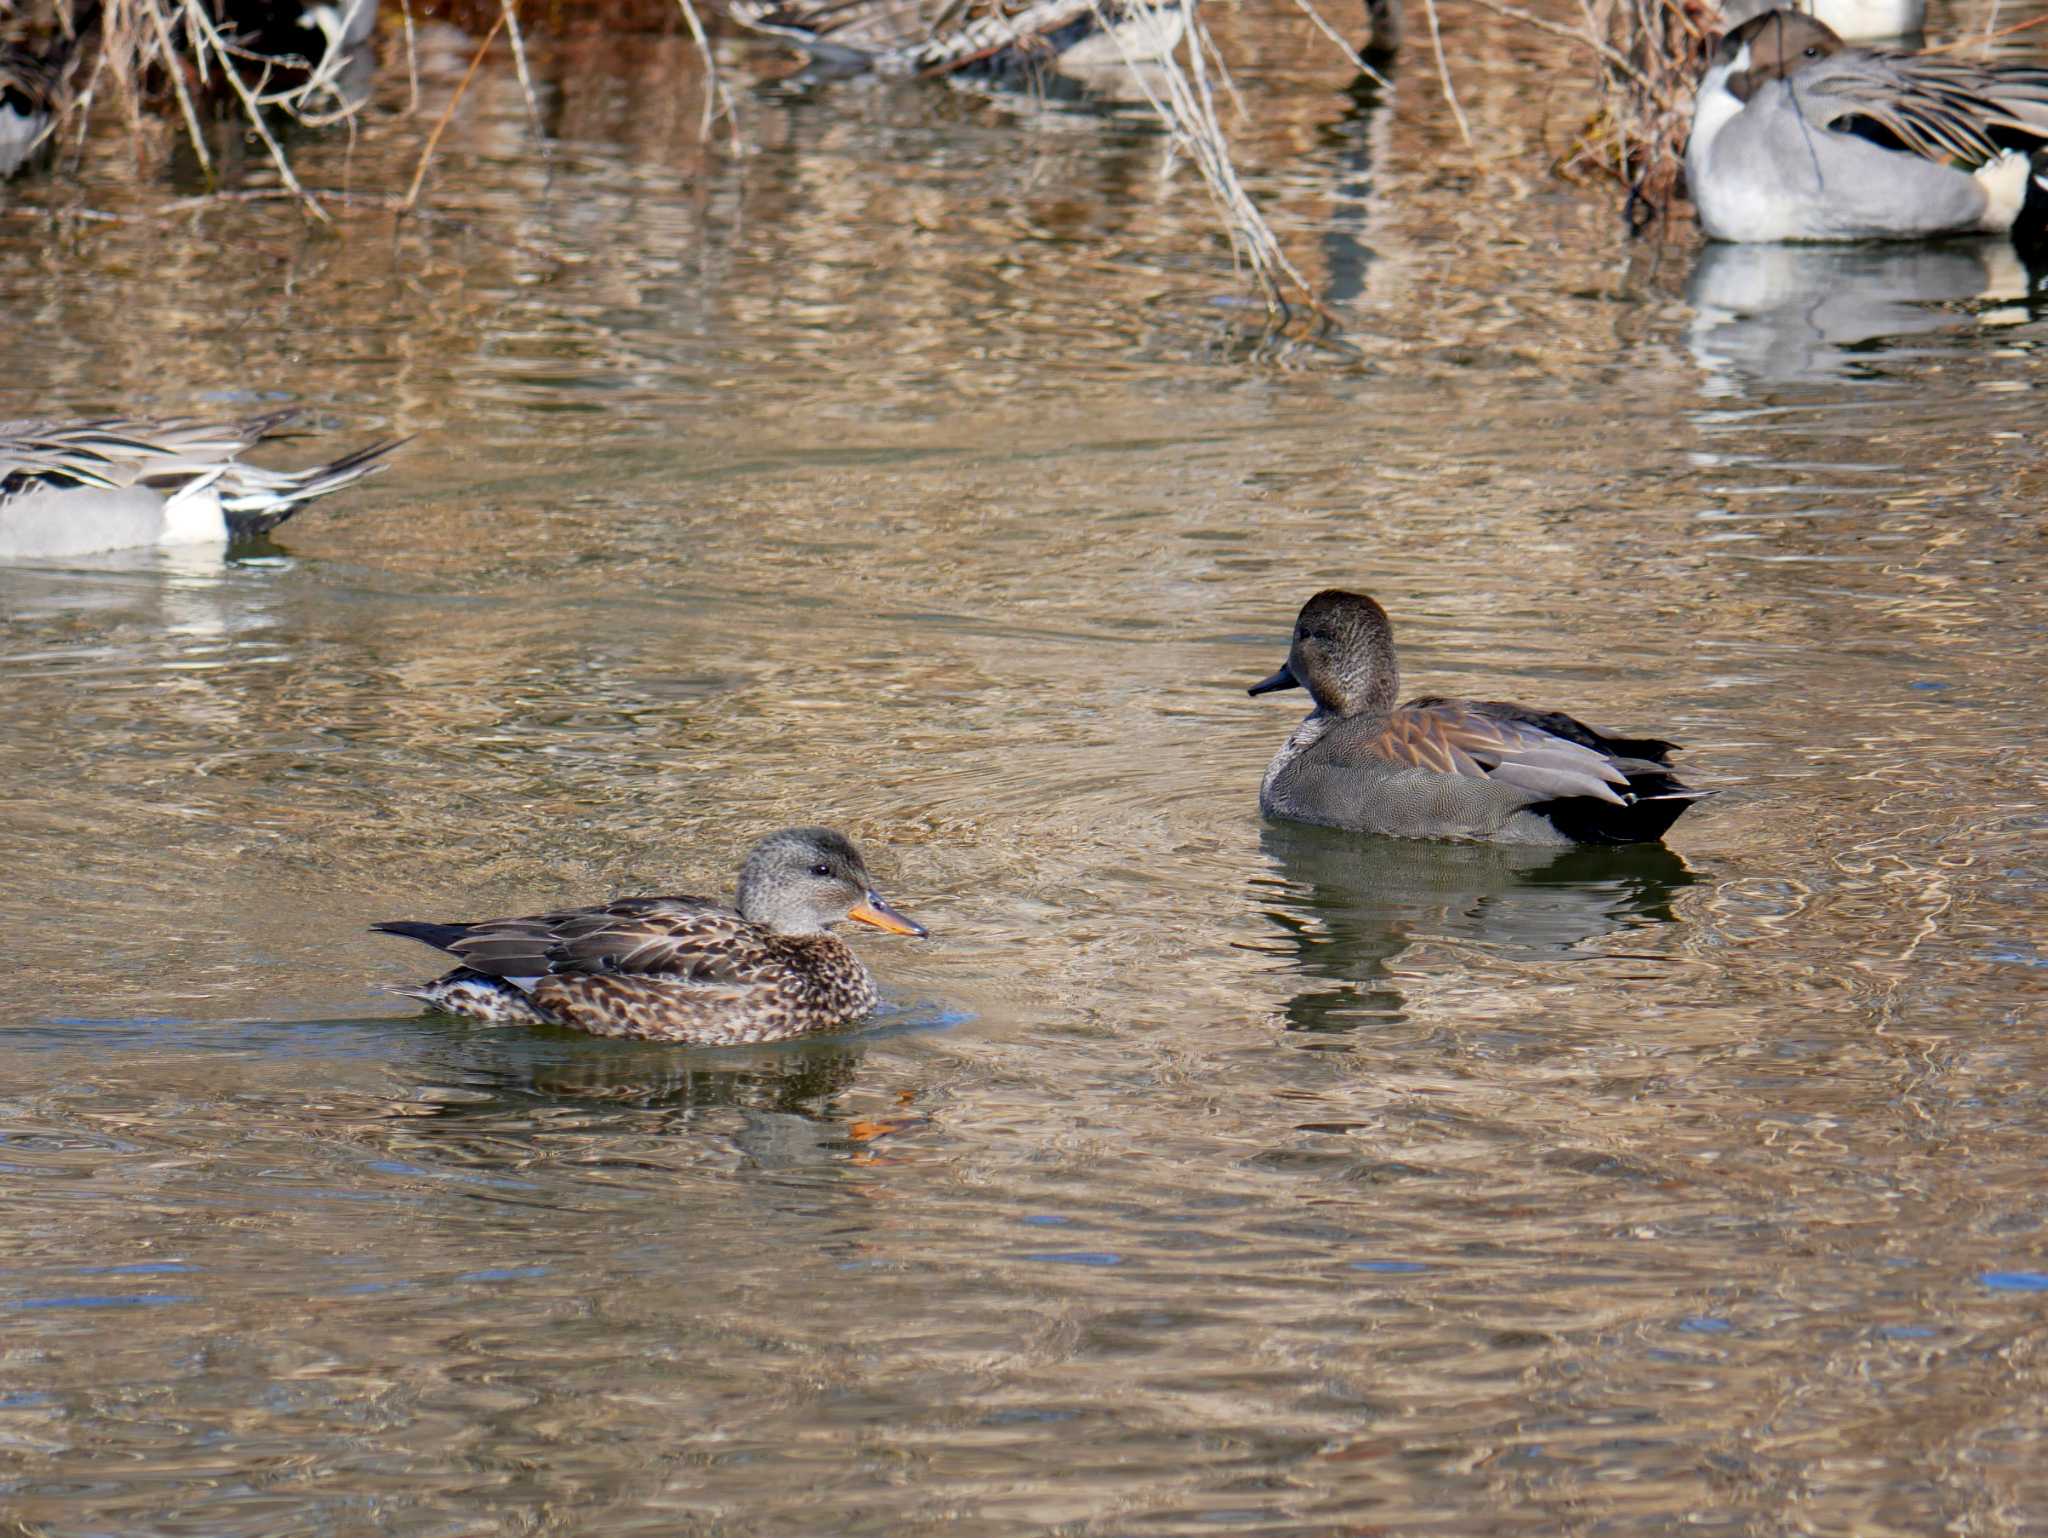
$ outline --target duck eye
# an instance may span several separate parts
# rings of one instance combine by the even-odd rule
[[[811,867],[811,875],[818,877],[829,877],[832,873],[829,865],[821,862]]]
[[[1817,58],[1821,56],[1821,51],[1818,45],[1814,45],[1807,47],[1804,51],[1804,56],[1808,58]]]

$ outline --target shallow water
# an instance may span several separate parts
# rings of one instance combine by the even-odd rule
[[[1256,189],[1349,323],[1341,344],[1264,344],[1186,171],[1165,179],[1145,111],[912,86],[792,85],[775,50],[728,44],[749,149],[705,155],[685,42],[577,36],[536,45],[544,157],[509,67],[487,64],[447,134],[427,224],[361,210],[328,234],[265,202],[156,216],[130,165],[85,172],[90,221],[0,223],[0,305],[16,334],[0,415],[318,406],[336,441],[418,432],[387,476],[313,510],[253,557],[131,555],[0,572],[8,969],[0,978],[0,1518],[25,1533],[1511,1533],[2048,1531],[2043,1371],[2048,1115],[2040,703],[2048,684],[2042,319],[2001,247],[1763,254],[1624,241],[1611,202],[1543,174],[1579,108],[1579,67],[1542,38],[1450,6],[1479,56],[1458,77],[1487,165],[1463,149],[1420,55],[1377,97],[1276,13],[1216,17],[1262,125],[1241,138]],[[759,831],[813,819],[847,828],[930,941],[860,939],[892,1002],[862,1031],[782,1048],[700,1053],[424,1020],[384,993],[434,965],[370,921],[499,913],[628,890],[718,888]],[[1684,740],[1689,778],[1722,789],[1657,848],[1553,854],[1366,842],[1259,823],[1256,782],[1300,708],[1241,692],[1276,664],[1299,599],[1332,581],[1370,587],[1394,612],[1415,688],[1532,699]],[[394,51],[364,132],[293,145],[309,183],[399,191],[474,42],[424,28],[417,117]]]

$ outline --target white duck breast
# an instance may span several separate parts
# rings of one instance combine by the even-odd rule
[[[1901,239],[2012,229],[2027,199],[2029,151],[2048,141],[2048,70],[1850,48],[1814,18],[1776,10],[1745,23],[1725,38],[1699,88],[1686,161],[1688,181],[1705,233],[1716,239],[1753,242]]]
[[[81,423],[19,422],[0,424],[0,559],[54,559],[141,546],[206,545],[267,533],[311,502],[379,470],[399,440],[373,444],[329,463],[291,472],[243,464],[238,455],[297,420],[301,413],[288,411],[236,423],[178,420],[149,423],[108,419]]]

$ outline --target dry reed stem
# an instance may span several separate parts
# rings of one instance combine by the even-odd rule
[[[332,223],[324,208],[299,182],[282,148],[271,133],[256,94],[251,92],[234,65],[229,49],[201,6],[186,0],[183,13],[189,26],[195,28],[217,55],[229,85],[241,102],[248,120],[266,147],[285,185],[301,199],[307,211],[322,223]],[[176,60],[171,60],[168,67],[175,68]]]
[[[1099,0],[1091,0],[1098,22],[1116,43],[1128,73],[1169,131],[1169,151],[1184,151],[1201,174],[1232,241],[1233,254],[1250,269],[1271,311],[1283,325],[1293,314],[1285,293],[1289,286],[1323,322],[1335,321],[1290,259],[1238,175],[1217,110],[1208,61],[1216,53],[1195,0],[1184,0],[1187,19],[1186,66],[1170,51],[1142,64],[1134,57]],[[1154,90],[1146,65],[1156,68],[1166,87],[1164,96]],[[1232,90],[1227,71],[1218,68],[1227,92]]]
[[[1464,145],[1469,149],[1474,147],[1468,120],[1456,95],[1443,45],[1435,0],[1423,0],[1442,94],[1454,118]]]
[[[420,99],[416,29],[410,0],[401,0],[401,13],[406,43],[406,56],[409,96],[406,112],[409,117],[418,113]]]
[[[408,190],[401,202],[401,207],[407,210],[415,208],[425,175],[439,141],[489,49],[505,22],[509,7],[502,9],[472,59],[456,91],[433,128],[423,149]]]
[[[1391,88],[1388,79],[1366,61],[1362,56],[1327,20],[1310,0],[1293,0],[1294,5],[1306,15],[1321,34],[1336,47],[1351,66],[1384,89]]]
[[[541,118],[529,68],[521,30],[516,13],[516,0],[501,0],[501,15],[507,34],[530,123],[539,153],[545,162],[552,156]]]
[[[731,146],[736,153],[743,145],[736,103],[719,68],[708,36],[692,0],[677,0],[703,63],[706,77],[705,99],[699,133],[708,144],[718,116],[722,113],[730,124]]]
[[[186,87],[182,72],[173,67],[168,70],[187,131],[202,170],[210,177],[212,173],[212,162],[205,145],[197,114]],[[148,3],[147,11],[164,57],[172,61],[174,52],[167,26],[157,5]]]

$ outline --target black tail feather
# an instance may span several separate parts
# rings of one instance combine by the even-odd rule
[[[1633,800],[1621,805],[1588,796],[1561,798],[1533,804],[1526,810],[1547,818],[1562,834],[1576,843],[1609,845],[1657,841],[1691,805],[1715,792],[1689,788],[1669,774],[1633,774],[1628,781]]]
[[[468,934],[472,926],[465,924],[441,924],[417,921],[393,921],[373,924],[370,930],[417,940],[432,947],[446,951]]]

